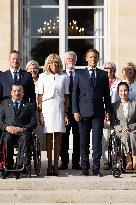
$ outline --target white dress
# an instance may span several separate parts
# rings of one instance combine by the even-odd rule
[[[38,80],[38,94],[42,94],[43,95],[42,100],[42,111],[45,123],[45,124],[43,127],[43,133],[66,132],[65,131],[65,127],[64,118],[65,114],[64,105],[64,96],[65,94],[69,94],[69,83],[67,74],[61,73],[63,74],[51,74],[41,73]]]

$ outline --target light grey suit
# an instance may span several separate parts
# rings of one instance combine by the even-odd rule
[[[126,118],[125,117],[123,110],[122,102],[118,101],[114,103],[113,102],[112,107],[111,122],[111,126],[115,131],[117,135],[117,136],[121,137],[121,141],[123,142],[125,150],[123,151],[127,152],[125,153],[132,152],[132,155],[136,155],[136,101],[128,101],[128,114]],[[127,133],[121,132],[123,128],[129,128],[129,133]]]

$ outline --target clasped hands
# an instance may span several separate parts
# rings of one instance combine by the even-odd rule
[[[16,134],[16,135],[21,133],[24,132],[24,128],[12,126],[7,126],[6,129],[7,132],[12,134]]]

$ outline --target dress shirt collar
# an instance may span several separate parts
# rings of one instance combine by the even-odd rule
[[[70,71],[72,71],[73,76],[75,76],[75,68],[73,68],[70,70],[69,68],[66,68],[66,72],[69,77],[70,75]]]
[[[96,67],[94,68],[90,68],[92,67],[87,66],[87,69],[90,71],[92,71],[92,69],[96,71]]]
[[[12,99],[13,104],[14,102],[18,102],[19,105],[21,102],[21,100],[14,100]]]
[[[15,70],[12,68],[10,68],[10,72],[13,74],[15,71],[19,72],[20,70],[20,68],[19,68],[16,70]]]

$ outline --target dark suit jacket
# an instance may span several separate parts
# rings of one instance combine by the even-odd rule
[[[13,103],[11,99],[6,99],[1,103],[0,110],[0,129],[4,131],[7,126],[19,126],[17,127],[27,128],[27,131],[30,132],[35,128],[36,128],[37,124],[36,116],[33,104],[31,103],[24,103],[26,102],[22,101],[20,107],[17,112],[16,114],[13,107]]]
[[[98,69],[96,69],[96,79],[94,87],[90,78],[89,72],[87,68],[84,69],[76,70],[76,73],[74,81],[72,96],[72,109],[73,113],[80,113],[81,115],[81,117],[90,117],[94,116],[97,117],[104,118],[105,114],[105,111],[109,113],[110,113],[110,105],[111,107],[110,98],[110,94],[108,78],[107,74],[105,71]]]
[[[19,79],[18,83],[22,85],[24,89],[24,94],[23,98],[25,101],[29,101],[35,104],[36,106],[36,98],[35,91],[35,87],[31,74],[21,69],[20,68],[19,75]],[[11,74],[10,70],[8,70],[4,72],[3,73],[0,78],[0,95],[2,96],[2,100],[6,99],[11,98],[11,89],[13,82],[12,74]]]

